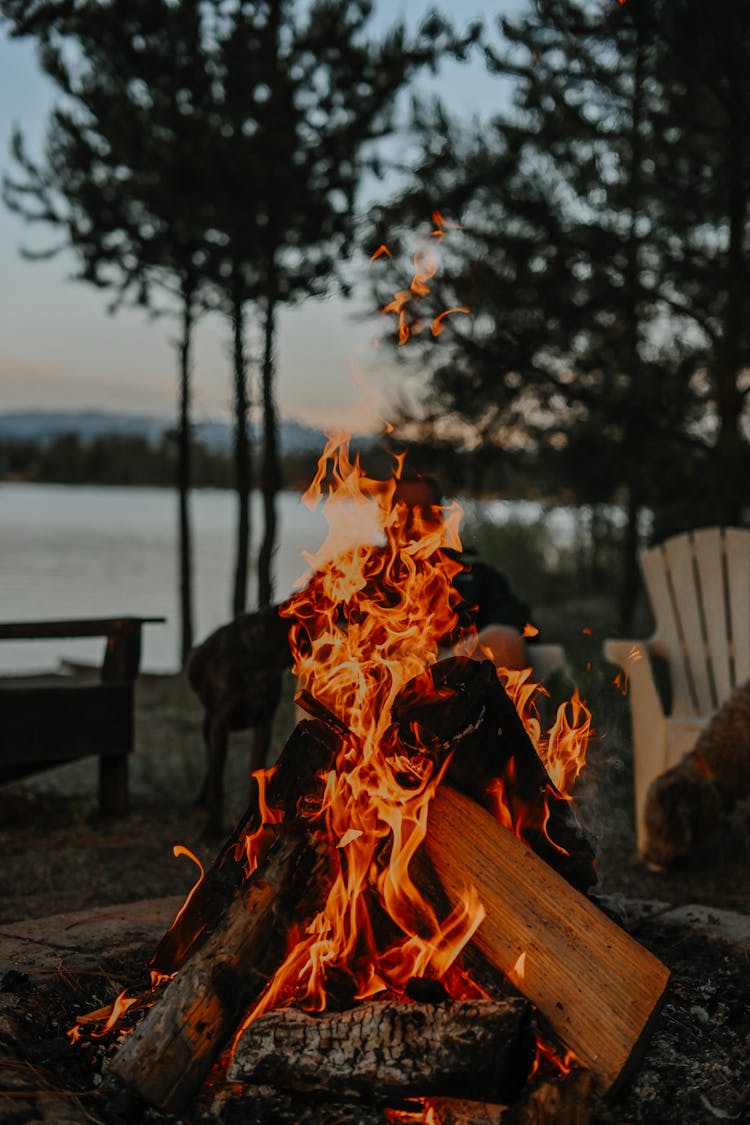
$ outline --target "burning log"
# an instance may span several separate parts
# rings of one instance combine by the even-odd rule
[[[561,795],[551,780],[511,699],[505,690],[491,661],[451,658],[433,665],[403,687],[392,708],[398,751],[416,754],[432,753],[439,761],[452,754],[446,777],[451,784],[512,826],[542,858],[579,890],[585,891],[596,882],[594,841],[578,821],[570,801]]]
[[[451,898],[457,898],[468,884],[476,886],[487,914],[472,940],[484,957],[534,1003],[563,1044],[592,1072],[605,1092],[612,1092],[639,1058],[654,1019],[662,1002],[670,973],[662,963],[628,935],[475,802],[444,786],[432,802],[425,847],[440,881]]]
[[[244,815],[187,901],[184,907],[160,942],[150,962],[150,968],[163,975],[170,975],[178,969],[198,941],[214,928],[247,876],[243,840],[260,829],[269,810],[287,820],[294,818],[307,803],[313,802],[320,787],[318,774],[332,767],[342,746],[342,732],[331,723],[325,723],[317,719],[300,722],[287,741],[269,777],[262,796],[257,776],[253,778],[254,792]]]
[[[237,894],[211,936],[196,950],[112,1060],[108,1071],[146,1101],[172,1113],[184,1107],[199,1088],[252,998],[258,993],[284,956],[285,937],[292,910],[297,921],[310,917],[319,908],[327,867],[326,852],[305,833],[285,830],[271,847],[262,863]]]
[[[583,1069],[573,1069],[568,1074],[532,1083],[516,1102],[510,1105],[458,1098],[429,1098],[431,1117],[426,1119],[436,1125],[588,1125],[596,1102],[592,1095],[591,1073]],[[414,1113],[390,1111],[389,1118],[391,1125],[414,1125]]]
[[[515,1098],[525,1082],[534,1057],[534,1040],[528,1002],[514,998],[501,1001],[485,1000],[423,1004],[398,1001],[367,1002],[343,1012],[311,1014],[295,1009],[274,1010],[261,1016],[245,1030],[237,1045],[228,1080],[260,1084],[268,1081],[284,1089],[342,1097],[363,1097],[368,1101],[388,1104],[406,1097],[459,1095],[470,1088],[477,1097],[495,1101]]]

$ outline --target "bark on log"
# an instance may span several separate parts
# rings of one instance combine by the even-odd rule
[[[665,966],[593,905],[478,804],[444,785],[431,803],[425,847],[436,872],[452,901],[457,901],[466,886],[474,884],[487,914],[472,940],[488,960],[535,1004],[562,1043],[592,1072],[605,1091],[611,1092],[638,1058],[664,996],[669,974]]]
[[[302,922],[320,909],[328,864],[327,850],[304,834],[287,830],[277,839],[261,865],[235,897],[216,929],[176,976],[109,1064],[109,1073],[154,1106],[176,1113],[192,1099],[250,1002],[284,958],[286,928],[293,917]]]
[[[514,1098],[522,1088],[534,1058],[534,1037],[529,1004],[520,997],[501,1001],[483,1000],[429,1004],[374,1000],[343,1012],[314,1015],[295,1009],[274,1010],[257,1019],[242,1035],[228,1074],[229,1081],[256,1083],[272,1082],[282,1088],[313,1093],[327,1092],[336,1097],[361,1097],[380,1104],[415,1096],[474,1094],[492,1101]]]
[[[524,823],[523,835],[534,851],[578,889],[585,891],[596,882],[594,841],[577,819],[571,804],[555,788],[513,704],[500,681],[493,662],[457,657],[438,662],[413,679],[399,694],[392,708],[394,749],[415,754],[428,753],[440,761],[452,752],[446,778],[453,786],[493,812],[493,800],[489,791],[493,782],[502,777],[509,805]]]
[[[188,900],[185,906],[161,940],[149,964],[150,969],[169,976],[180,967],[199,941],[214,928],[245,879],[245,868],[241,858],[243,837],[261,827],[258,784],[254,782],[253,796],[243,817]],[[298,724],[282,750],[267,786],[266,801],[272,808],[284,810],[286,820],[292,819],[301,805],[314,800],[319,785],[318,774],[332,767],[342,743],[340,733],[319,720],[304,720]]]

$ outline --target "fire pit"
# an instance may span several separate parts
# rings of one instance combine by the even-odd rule
[[[108,1097],[124,1096],[167,1113],[191,1113],[198,1099],[217,1098],[224,1114],[252,1114],[259,1100],[315,1101],[323,1121],[333,1105],[381,1121],[586,1121],[598,1096],[613,1095],[641,1054],[667,984],[669,970],[587,898],[595,878],[593,845],[576,816],[568,792],[583,762],[589,717],[580,700],[561,710],[550,732],[542,732],[533,714],[534,687],[472,654],[437,660],[440,640],[456,631],[453,550],[458,548],[459,509],[413,509],[393,502],[396,481],[372,481],[349,458],[345,441],[331,439],[307,498],[316,503],[328,478],[327,515],[352,522],[360,504],[378,512],[385,543],[354,546],[325,563],[326,547],[311,561],[313,576],[287,604],[300,703],[310,716],[296,727],[275,767],[257,774],[255,797],[234,833],[191,893],[151,959],[152,991],[123,990],[108,1007],[84,1015],[69,1032],[74,1044],[129,1031],[104,1068]]]

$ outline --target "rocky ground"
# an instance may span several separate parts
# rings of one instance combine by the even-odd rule
[[[599,884],[597,888],[628,929],[669,966],[673,975],[644,1060],[615,1105],[597,1110],[600,1125],[638,1122],[692,1124],[719,1121],[750,1121],[750,938],[741,923],[750,921],[750,885],[746,826],[742,810],[726,821],[720,832],[691,863],[668,873],[650,872],[635,856],[631,806],[632,787],[626,732],[600,725],[579,797],[579,815],[599,841]],[[203,762],[199,710],[180,677],[141,677],[137,694],[137,749],[131,766],[132,813],[120,821],[105,823],[96,819],[96,764],[91,760],[0,791],[0,927],[70,911],[95,910],[107,905],[184,894],[196,879],[196,867],[187,859],[172,856],[173,844],[186,845],[204,863],[211,860],[217,842],[204,839],[202,816],[192,805],[201,781]],[[0,971],[0,996],[13,1010],[12,1028],[24,1030],[23,1042],[13,1048],[19,1069],[58,1092],[47,1100],[51,1121],[121,1121],[94,1096],[77,1094],[92,1089],[92,1061],[70,1050],[61,1032],[77,1005],[105,1003],[115,982],[142,974],[144,948],[132,950],[118,966],[107,963],[94,977],[73,982],[61,971],[53,989],[28,975]],[[243,809],[248,749],[245,737],[236,735],[228,769],[228,825]],[[291,686],[276,722],[274,749],[278,752],[294,722]],[[0,1090],[0,1122],[27,1121],[18,1099]],[[692,903],[708,908],[696,914],[675,909]],[[0,1017],[0,1043],[11,1034]]]

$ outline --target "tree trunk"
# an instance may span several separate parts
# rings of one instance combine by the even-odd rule
[[[631,109],[629,182],[630,212],[625,279],[625,313],[630,349],[629,363],[631,379],[640,388],[649,377],[642,362],[640,345],[642,333],[641,320],[642,296],[641,238],[637,224],[644,210],[642,168],[644,156],[643,122],[644,116],[644,52],[645,38],[642,19],[635,16],[636,35]],[[640,478],[642,467],[639,451],[642,438],[640,424],[628,414],[624,454],[630,466],[627,482],[628,500],[626,532],[623,541],[623,562],[618,595],[620,628],[626,633],[633,616],[639,583],[638,540],[639,495],[641,491]]]
[[[716,453],[717,485],[717,515],[719,523],[726,526],[739,525],[747,487],[741,473],[741,450],[742,440],[740,426],[743,398],[737,384],[742,362],[743,310],[746,298],[745,233],[747,214],[747,193],[745,185],[746,138],[745,103],[745,82],[737,36],[742,37],[745,18],[742,5],[737,4],[734,16],[737,32],[731,39],[729,55],[729,115],[727,135],[728,208],[729,238],[727,261],[726,307],[722,345],[718,363],[716,395],[719,425]]]
[[[178,555],[180,606],[180,661],[183,668],[193,644],[193,602],[192,549],[189,502],[189,493],[191,485],[191,445],[190,422],[191,374],[191,354],[192,334],[195,318],[193,306],[193,286],[187,283],[183,288],[182,331],[178,346],[180,379],[177,439],[178,539]]]
[[[237,531],[232,613],[235,618],[246,610],[251,528],[252,453],[248,436],[249,412],[249,397],[247,381],[247,363],[245,349],[245,306],[239,285],[235,285],[232,303],[235,427],[234,453],[235,465],[235,487],[237,499]]]
[[[632,483],[628,490],[628,500],[626,514],[626,522],[622,554],[624,567],[619,594],[619,628],[624,636],[631,635],[638,593],[640,586],[640,572],[638,558],[640,542],[639,529],[641,506]]]
[[[276,298],[270,294],[267,304],[264,331],[265,337],[262,376],[263,422],[263,454],[262,487],[264,518],[264,535],[258,558],[258,606],[263,607],[273,603],[273,584],[272,563],[276,544],[277,526],[276,498],[280,485],[281,477],[279,459],[277,421],[274,386],[275,364],[274,350],[276,327]],[[268,291],[273,294],[273,281]]]

